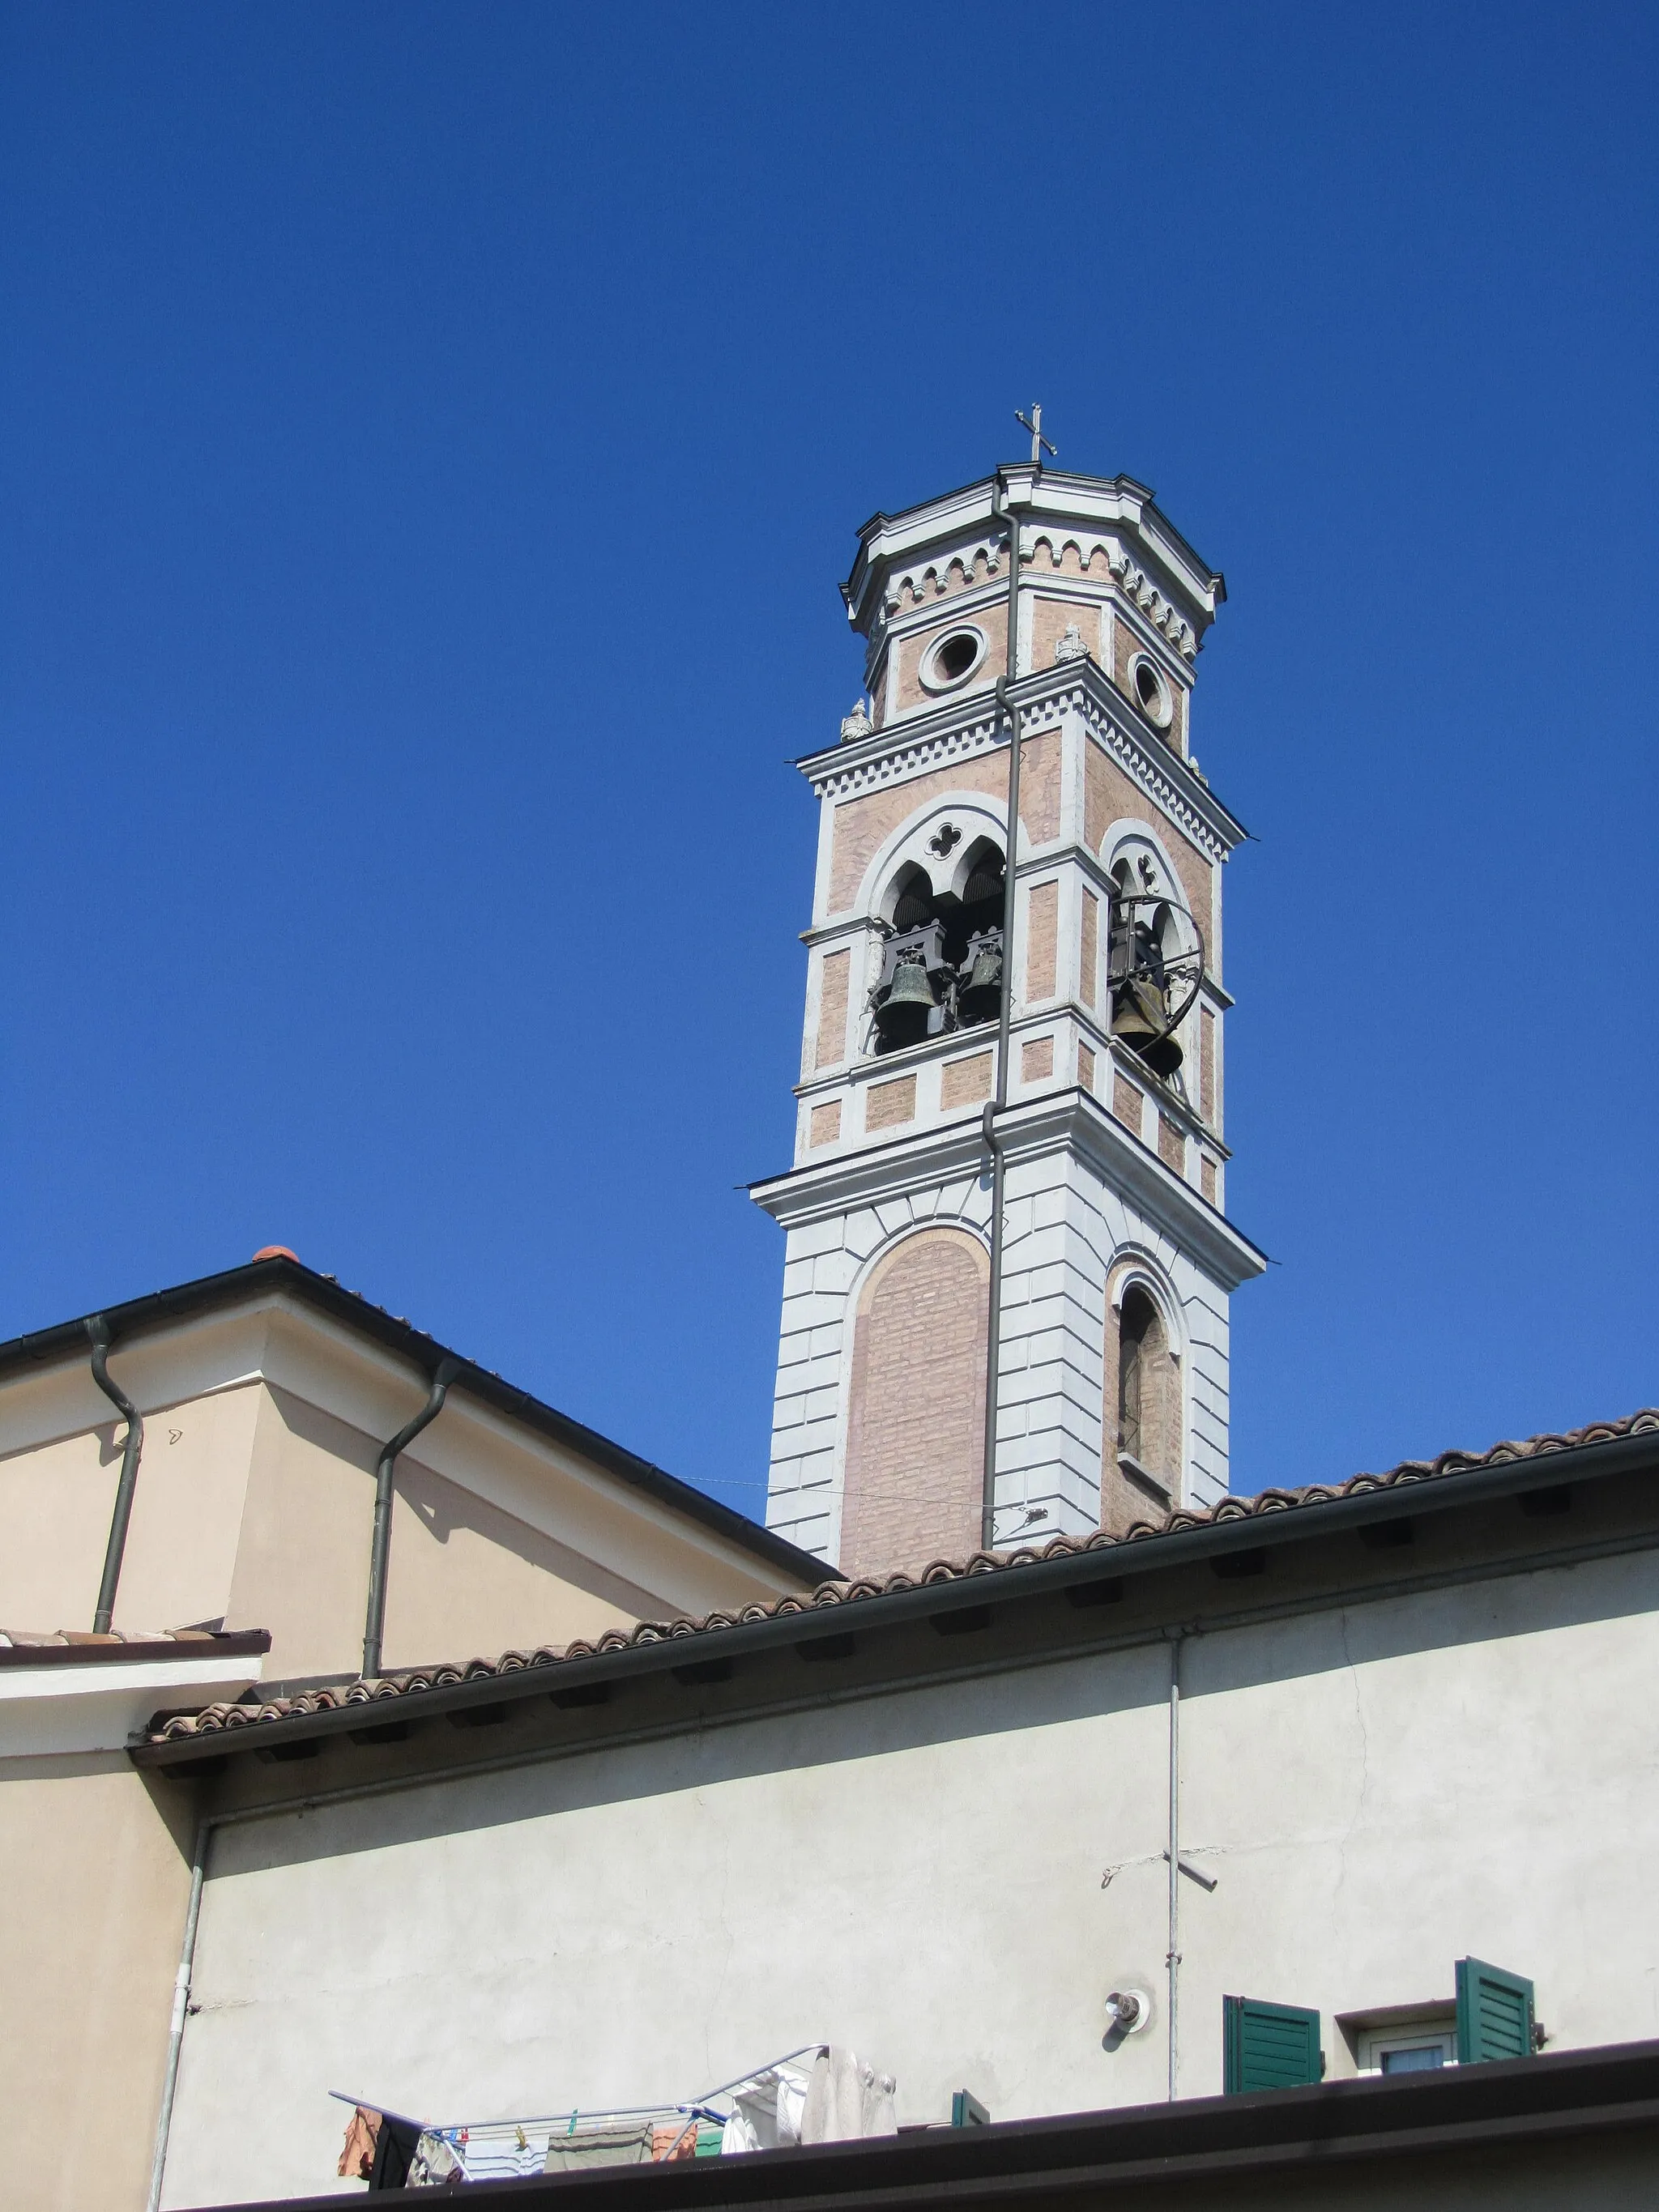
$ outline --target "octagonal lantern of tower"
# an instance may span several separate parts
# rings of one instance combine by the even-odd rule
[[[909,1571],[975,1550],[988,1501],[999,1550],[1213,1503],[1227,1492],[1229,1295],[1266,1262],[1225,1216],[1221,866],[1244,834],[1192,757],[1190,708],[1197,653],[1225,590],[1136,483],[1021,467],[864,527],[844,600],[866,648],[866,690],[833,742],[800,762],[821,807],[793,1166],[752,1191],[787,1233],[767,1522],[851,1576]],[[984,1447],[991,1176],[983,1112],[995,1089],[1001,993],[1012,981],[1006,1109],[996,1122],[1006,1157],[994,1449],[987,1501]],[[998,678],[1020,714],[1021,785],[1011,976],[1002,947],[1010,749]],[[1019,530],[1015,652],[1008,654],[1009,512]]]

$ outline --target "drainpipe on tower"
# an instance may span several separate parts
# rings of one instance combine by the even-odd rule
[[[1003,929],[1003,971],[994,1097],[982,1111],[982,1134],[993,1158],[981,1543],[985,1551],[994,1547],[1003,1228],[1006,1173],[1005,1154],[996,1118],[1006,1109],[1014,963],[1021,755],[1018,711],[1008,688],[1018,675],[1018,633],[1020,560],[1019,525],[1005,477],[999,474],[1003,514],[1008,524],[1009,585],[1006,672],[996,680],[996,698],[1011,726]]]

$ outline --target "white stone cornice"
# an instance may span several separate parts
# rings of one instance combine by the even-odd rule
[[[992,695],[986,691],[978,696],[979,713],[968,724],[957,723],[950,709],[905,723],[902,738],[888,729],[875,731],[871,738],[835,751],[810,757],[798,763],[820,799],[837,799],[923,773],[950,760],[974,756],[994,749],[1003,739]]]
[[[1012,691],[1020,709],[1023,738],[1059,725],[1067,710],[1080,713],[1091,736],[1211,860],[1223,860],[1249,834],[1178,753],[1133,710],[1095,661],[1071,661],[1020,678]],[[806,756],[796,763],[820,799],[836,800],[921,774],[952,760],[975,757],[1006,743],[1006,728],[990,692],[975,697],[878,730],[856,743]]]
[[[997,1122],[1008,1159],[1017,1162],[1070,1149],[1086,1158],[1108,1185],[1134,1202],[1145,1217],[1228,1292],[1266,1270],[1267,1256],[1092,1097],[1073,1089],[1006,1109]],[[787,1229],[842,1215],[856,1208],[945,1185],[989,1170],[979,1123],[971,1121],[911,1136],[821,1164],[810,1164],[750,1187],[751,1199]]]

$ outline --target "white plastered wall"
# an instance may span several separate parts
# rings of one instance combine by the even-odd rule
[[[1161,1642],[682,1735],[254,1823],[219,1838],[206,1892],[165,2201],[173,2207],[331,2191],[346,2113],[328,2091],[453,2122],[691,2095],[805,2041],[832,2037],[897,2076],[901,2121],[940,2121],[966,2085],[1001,2119],[1155,2101],[1164,2095],[1168,1648]],[[1659,1826],[1659,1784],[1646,1705],[1627,1692],[1659,1666],[1659,1556],[1652,1552],[1327,1610],[1198,1638],[1182,1653],[1182,1854],[1216,1883],[1182,1889],[1181,2094],[1220,2089],[1222,1993],[1231,1990],[1319,2008],[1333,2074],[1349,2069],[1334,2014],[1447,2000],[1459,1956],[1482,1956],[1533,1977],[1555,2050],[1659,2033],[1656,1911],[1646,1856],[1629,1843]],[[1105,2049],[1104,1995],[1127,1984],[1152,1996],[1149,2030]]]

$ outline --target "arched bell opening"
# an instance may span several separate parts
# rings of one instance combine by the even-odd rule
[[[1121,859],[1110,872],[1112,890],[1109,926],[1109,971],[1113,1038],[1135,1053],[1162,1081],[1176,1083],[1184,1056],[1178,1030],[1196,997],[1205,966],[1202,939],[1186,908],[1162,888],[1157,866],[1148,854]]]
[[[1005,890],[1004,854],[994,841],[981,839],[953,874],[953,887],[937,892],[925,871],[912,862],[900,872],[880,905],[886,932],[880,977],[870,998],[875,1052],[891,1052],[939,1034],[996,1019],[1000,1012],[1003,976],[1001,929]]]

